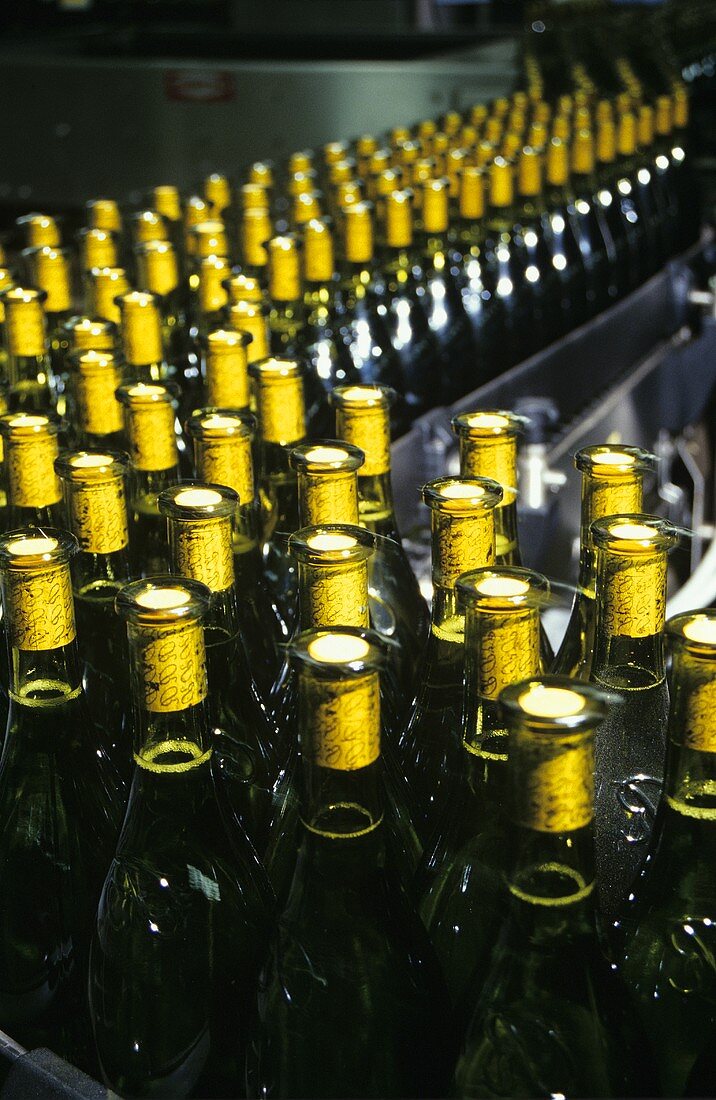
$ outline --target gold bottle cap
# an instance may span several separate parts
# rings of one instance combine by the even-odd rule
[[[289,234],[271,238],[268,242],[269,268],[269,297],[274,301],[295,301],[301,298],[301,280],[299,251],[297,238]]]
[[[286,446],[300,442],[306,436],[306,422],[303,369],[299,362],[294,360],[271,357],[250,364],[250,374],[254,380],[261,437],[264,442]]]
[[[138,366],[163,362],[164,358],[159,303],[156,295],[145,291],[130,291],[119,296],[117,300],[121,321],[121,337],[125,361],[132,366]]]
[[[376,137],[370,134],[363,134],[357,138],[355,145],[356,153],[359,158],[364,160],[368,158],[375,152],[378,147],[378,143]]]
[[[449,179],[431,179],[423,186],[422,201],[422,215],[423,225],[426,232],[441,234],[447,232],[449,221]]]
[[[123,427],[122,410],[114,394],[122,381],[122,372],[113,352],[98,350],[82,350],[73,356],[72,362],[75,369],[75,382],[78,424],[84,433],[95,436],[106,436],[121,432]]]
[[[365,202],[359,202],[347,207],[342,211],[343,217],[344,247],[346,261],[352,263],[370,263],[373,258],[373,227],[370,205]]]
[[[502,118],[507,114],[510,108],[510,99],[507,97],[498,97],[494,99],[492,106],[492,112],[495,117]]]
[[[223,408],[248,408],[250,404],[250,392],[248,372],[248,357],[247,350],[252,341],[251,335],[246,332],[220,329],[209,333],[207,339],[205,383],[208,403],[212,406]]]
[[[542,162],[541,157],[537,149],[530,147],[524,147],[520,154],[518,165],[518,184],[519,194],[523,197],[536,197],[541,193],[542,185]]]
[[[241,207],[243,211],[252,210],[259,210],[268,212],[270,205],[267,189],[263,184],[250,182],[242,185],[240,189],[241,203]]]
[[[398,167],[409,168],[415,161],[419,159],[421,150],[419,143],[409,139],[406,139],[397,145],[395,151],[395,162],[394,167]]]
[[[249,364],[269,356],[269,337],[268,314],[267,308],[259,304],[246,301],[232,303],[229,308],[229,322],[231,327],[237,331],[247,332],[253,338],[248,350],[248,358]]]
[[[87,305],[88,311],[94,317],[110,321],[117,325],[120,321],[120,312],[115,300],[119,296],[128,292],[130,288],[129,283],[125,269],[120,267],[104,267],[102,268],[92,268],[89,273],[89,279],[87,293]]]
[[[293,199],[304,193],[316,191],[317,172],[313,169],[308,169],[305,171],[297,172],[290,176],[286,184],[286,190],[288,195]]]
[[[122,232],[122,219],[118,203],[113,199],[103,198],[89,199],[85,205],[89,227],[98,229],[117,234]]]
[[[644,105],[639,108],[638,121],[638,144],[643,147],[648,147],[653,143],[654,137],[654,113],[652,108],[648,105]]]
[[[388,474],[390,470],[390,408],[396,393],[388,387],[375,385],[348,385],[335,387],[329,396],[329,400],[335,409],[336,417],[336,432],[339,437],[362,451],[365,457],[359,472],[359,477],[370,477]]]
[[[330,166],[328,176],[330,183],[335,184],[355,178],[357,168],[356,163],[351,157],[344,160],[336,162]]]
[[[573,101],[571,96],[567,94],[563,94],[558,99],[557,104],[560,114],[570,117],[573,109]]]
[[[313,219],[304,226],[303,241],[303,252],[304,274],[307,281],[315,283],[328,283],[332,280],[334,273],[334,256],[333,239],[329,224],[325,219]]]
[[[139,245],[134,249],[137,260],[137,276],[140,289],[161,296],[170,295],[179,285],[179,267],[176,252],[172,244],[167,241],[149,241]]]
[[[22,256],[28,261],[34,285],[45,291],[47,296],[44,304],[45,310],[49,313],[63,313],[71,310],[72,300],[69,257],[68,250],[47,246],[41,248],[24,250]]]
[[[25,651],[46,651],[70,644],[75,639],[75,619],[69,563],[77,548],[77,540],[69,532],[52,528],[37,529],[30,527],[14,531],[0,537],[0,564],[8,639],[12,647]]]
[[[477,128],[481,128],[487,118],[489,113],[487,105],[483,103],[480,103],[472,106],[469,113],[471,123]]]
[[[212,173],[203,180],[203,192],[205,200],[210,204],[214,213],[220,218],[224,211],[230,208],[232,201],[231,185],[227,176],[221,173]]]
[[[231,269],[230,261],[225,257],[213,255],[201,257],[198,273],[198,303],[200,312],[204,315],[215,313],[223,309],[228,301],[228,294],[225,285]]]
[[[596,586],[599,628],[609,636],[650,637],[660,634],[664,626],[667,580],[667,552],[678,544],[679,538],[676,528],[661,518],[638,513],[613,515],[592,522],[590,529],[592,543],[596,548],[597,582]]]
[[[533,106],[533,118],[534,122],[546,127],[549,123],[552,117],[552,108],[550,104],[543,100],[541,100]]]
[[[568,117],[563,115],[558,115],[554,120],[552,127],[552,136],[566,142],[571,137],[571,123]]]
[[[273,163],[269,161],[256,161],[249,167],[248,182],[260,185],[269,190],[273,187],[274,183]]]
[[[514,197],[513,188],[513,176],[512,165],[501,156],[496,156],[490,167],[490,205],[494,208],[506,208],[512,205]]]
[[[358,524],[359,512],[356,471],[363,465],[365,456],[362,451],[348,443],[330,440],[300,445],[291,450],[289,456],[290,465],[297,473],[300,518],[303,525],[337,522],[351,524]]]
[[[581,106],[583,107],[578,107],[573,116],[573,126],[575,130],[580,129],[591,129],[592,125],[592,119],[591,112],[587,106]]]
[[[67,453],[55,460],[55,470],[62,481],[66,510],[73,535],[77,538],[80,550],[94,554],[108,554],[123,550],[129,543],[125,480],[130,457],[123,452],[107,451],[76,451]]]
[[[460,146],[470,151],[477,143],[479,139],[479,133],[477,127],[471,124],[466,124],[461,128],[460,135]]]
[[[392,248],[403,248],[408,247],[412,244],[413,236],[413,215],[411,202],[412,198],[411,192],[407,190],[394,190],[385,197],[385,229],[386,243]]]
[[[22,230],[27,247],[41,247],[45,246],[58,247],[61,243],[59,228],[55,219],[48,215],[40,213],[30,213],[16,219],[16,225]]]
[[[548,183],[552,186],[559,187],[566,185],[569,177],[569,148],[566,142],[554,136],[547,147],[546,167]]]
[[[117,328],[112,322],[93,319],[85,316],[78,316],[70,319],[64,326],[69,338],[70,351],[85,351],[110,352],[114,350],[117,334]]]
[[[494,145],[499,145],[502,139],[504,130],[504,124],[502,119],[492,116],[487,120],[484,131],[485,139]]]
[[[612,516],[595,520],[591,527],[593,541],[598,547],[611,553],[631,557],[651,556],[659,552],[665,552],[678,545],[679,537],[677,530],[667,521],[659,517],[639,513]]]
[[[8,353],[13,356],[22,357],[26,356],[35,357],[44,355],[46,342],[46,323],[44,305],[47,296],[44,290],[18,286],[13,286],[2,293],[2,301],[5,311],[5,329]]]
[[[123,405],[125,430],[130,445],[129,449],[133,466],[139,471],[161,471],[175,468],[178,460],[175,427],[175,414],[174,407],[178,388],[172,385],[135,383],[119,386],[116,392],[117,400]]]
[[[160,240],[165,241],[169,239],[169,234],[166,220],[158,212],[151,210],[144,210],[132,214],[130,219],[132,235],[135,244],[145,243],[149,241]]]
[[[273,229],[270,213],[264,209],[250,209],[244,211],[241,223],[241,245],[244,264],[256,268],[264,268],[268,262],[268,254],[264,244],[272,237]]]
[[[381,172],[391,167],[392,157],[391,149],[386,148],[375,149],[369,160],[368,167],[368,174],[372,176],[376,176]]]
[[[418,137],[422,140],[431,139],[437,130],[437,125],[435,121],[431,119],[424,119],[418,123],[417,132]]]
[[[410,129],[404,126],[398,126],[392,128],[389,133],[389,138],[391,146],[396,149],[402,143],[410,139]]]
[[[151,190],[151,207],[169,222],[180,222],[182,216],[180,195],[177,187],[173,185],[158,185]]]
[[[176,574],[204,583],[211,592],[226,592],[234,586],[235,580],[232,540],[232,523],[239,501],[238,495],[228,486],[200,483],[182,483],[163,490],[158,497],[159,510],[168,520],[173,569]]]
[[[575,132],[572,145],[572,171],[580,175],[590,175],[594,170],[594,144],[591,131],[587,129],[581,129]]]
[[[115,237],[112,231],[94,228],[86,227],[80,229],[77,236],[80,256],[80,263],[82,271],[88,271],[95,267],[115,267],[117,262],[117,246]]]
[[[485,183],[484,170],[475,166],[467,165],[462,168],[460,176],[459,211],[461,217],[470,220],[476,220],[484,217],[485,203]]]
[[[613,163],[616,158],[616,129],[610,113],[610,116],[604,118],[599,121],[597,133],[597,158],[600,163]]]
[[[507,127],[508,131],[520,136],[524,133],[526,126],[526,118],[524,112],[519,109],[513,109],[510,113],[507,122]]]
[[[506,159],[513,161],[516,154],[523,144],[522,139],[518,134],[512,133],[507,133],[501,145],[500,153]]]
[[[203,197],[196,195],[192,195],[187,198],[184,205],[184,227],[187,238],[191,228],[196,225],[205,222],[211,218],[211,209],[209,204],[205,201]]]
[[[257,279],[240,272],[231,275],[225,281],[225,286],[231,304],[242,301],[251,302],[261,304],[263,300],[263,291],[261,285]]]
[[[11,413],[0,416],[0,433],[3,439],[8,502],[17,507],[40,508],[57,503],[61,498],[61,486],[55,473],[53,464],[58,452],[57,436],[60,425],[57,417],[39,414]]]
[[[321,193],[317,191],[311,191],[295,195],[292,206],[292,214],[293,220],[296,226],[300,227],[313,218],[320,218],[322,213],[321,206]]]
[[[189,236],[192,242],[190,252],[196,259],[211,256],[225,257],[229,255],[228,241],[225,227],[223,222],[215,220],[208,220],[196,224],[190,229]]]
[[[187,424],[187,430],[194,443],[194,459],[197,476],[212,484],[225,485],[237,492],[241,505],[251,504],[255,498],[255,492],[252,447],[256,429],[256,420],[254,416],[238,409],[224,408],[207,408],[194,413]]]
[[[547,143],[548,137],[548,132],[547,128],[544,124],[535,122],[530,127],[527,144],[533,148],[543,150]]]
[[[620,115],[618,127],[617,140],[617,147],[619,155],[625,157],[633,156],[636,151],[637,139],[637,123],[636,116],[630,111],[623,111]]]
[[[349,155],[350,149],[348,143],[340,141],[327,143],[323,148],[323,156],[325,164],[329,166],[343,159]]]
[[[460,130],[463,121],[462,116],[458,111],[447,111],[443,117],[443,124],[442,129],[448,136],[456,134]]]
[[[674,88],[673,95],[673,122],[675,127],[682,130],[687,128],[689,120],[689,97],[686,88],[682,85],[678,85]]]
[[[598,123],[605,122],[613,122],[613,110],[611,101],[607,99],[600,99],[597,104],[595,110],[595,117]]]
[[[667,95],[662,95],[657,97],[654,117],[656,134],[660,136],[666,136],[670,134],[673,128],[672,105],[671,98]]]
[[[497,154],[496,146],[490,141],[484,140],[479,143],[475,152],[475,157],[477,166],[484,167],[491,164]]]
[[[336,186],[334,196],[334,204],[337,209],[341,210],[345,207],[362,201],[363,195],[363,183],[359,180],[350,180]]]
[[[291,154],[288,160],[288,172],[290,176],[300,173],[308,172],[312,169],[313,157],[312,151],[308,150],[301,150]]]

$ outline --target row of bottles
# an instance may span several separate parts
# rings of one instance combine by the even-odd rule
[[[667,555],[679,539],[670,523],[643,512],[643,483],[654,458],[634,446],[591,446],[575,458],[583,484],[579,589],[566,635],[555,654],[540,621],[551,583],[522,564],[517,525],[517,447],[522,421],[507,410],[477,408],[454,418],[462,470],[422,487],[432,529],[432,609],[429,613],[397,531],[390,480],[390,436],[464,374],[457,351],[423,373],[392,368],[396,341],[374,342],[374,325],[394,317],[407,347],[440,345],[423,303],[451,309],[451,208],[472,193],[470,221],[496,235],[470,244],[473,279],[495,259],[506,281],[540,286],[512,262],[541,241],[513,228],[514,153],[522,198],[539,199],[542,162],[565,165],[564,198],[591,148],[646,109],[632,87],[629,102],[549,105],[522,92],[485,110],[392,136],[387,164],[363,138],[354,148],[293,157],[280,194],[269,165],[254,165],[238,211],[222,176],[183,206],[171,188],[154,189],[154,208],[132,217],[133,249],[113,203],[95,199],[80,249],[114,248],[113,262],[72,269],[47,216],[24,219],[36,287],[9,278],[3,298],[8,410],[0,417],[3,475],[0,588],[9,659],[2,687],[9,716],[0,765],[0,1026],[27,1047],[47,1045],[126,1096],[672,1095],[707,1091],[714,1000],[707,959],[713,909],[708,841],[716,618],[706,610],[665,623]],[[337,372],[330,347],[310,358],[306,319],[313,310],[334,325],[334,246],[344,240],[353,262],[351,331],[367,344],[366,373]],[[495,350],[549,315],[549,299],[537,296],[495,325]],[[86,288],[85,316],[51,298],[47,269]],[[443,181],[451,152],[488,142],[495,156],[462,165],[455,190]],[[417,276],[412,225],[429,239],[433,279],[444,278],[442,297]],[[666,155],[665,177],[640,161],[656,196],[671,196],[681,160]],[[657,217],[651,239],[670,255],[681,223]],[[374,291],[373,235],[384,252],[387,298]],[[573,207],[598,225],[592,182]],[[598,280],[600,247],[580,276],[597,296]],[[339,184],[355,184],[354,202],[333,201]],[[246,241],[264,250],[266,263],[247,262]],[[665,679],[665,642],[672,650],[671,697]],[[444,157],[420,182],[419,163]],[[677,87],[666,114],[685,107]],[[289,229],[304,225],[302,251]]]
[[[0,273],[8,408],[69,413],[91,384],[77,362],[79,352],[114,353],[126,381],[178,383],[182,419],[201,404],[237,407],[249,396],[234,389],[230,402],[214,391],[210,362],[240,352],[218,333],[240,332],[250,364],[272,354],[301,360],[307,371],[308,421],[312,434],[327,435],[327,396],[336,385],[385,384],[397,390],[392,426],[398,433],[435,404],[452,403],[584,322],[640,285],[699,233],[686,140],[688,101],[683,84],[651,100],[632,72],[623,73],[619,91],[599,97],[596,84],[573,73],[573,91],[547,102],[542,84],[527,66],[528,89],[474,108],[465,116],[453,112],[410,128],[396,127],[383,141],[371,135],[293,154],[282,167],[256,161],[238,188],[220,173],[207,177],[200,195],[184,196],[168,184],[151,190],[146,209],[125,212],[114,199],[90,199],[73,249],[55,218],[37,212],[20,217]]]

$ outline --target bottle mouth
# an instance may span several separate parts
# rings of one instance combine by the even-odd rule
[[[332,440],[327,440],[316,443],[302,444],[293,448],[290,453],[290,463],[294,469],[308,476],[315,474],[348,473],[358,470],[365,462],[365,453],[353,444]]]
[[[685,612],[668,620],[665,626],[666,635],[673,642],[681,642],[685,644],[689,651],[713,659],[716,652],[716,609],[706,609],[702,611]]]
[[[289,550],[299,561],[316,565],[332,565],[350,562],[361,562],[371,556],[375,549],[375,537],[366,529],[347,524],[310,525],[290,535],[288,542]]]
[[[606,718],[611,695],[590,684],[576,682],[567,676],[547,675],[528,679],[508,686],[501,693],[500,704],[505,716],[515,729],[527,732],[530,736],[565,737],[595,728]]]
[[[679,537],[677,530],[673,525],[660,517],[646,514],[635,513],[609,516],[595,521],[591,525],[590,530],[594,544],[600,549],[629,556],[637,556],[652,555],[669,550],[678,545]]]
[[[41,528],[28,527],[10,531],[0,536],[0,561],[7,570],[40,570],[66,564],[79,548],[78,540],[70,532],[49,527]]]
[[[180,522],[203,522],[230,518],[234,516],[239,503],[239,496],[234,490],[226,486],[212,484],[208,482],[183,482],[163,490],[158,497],[158,505],[161,514]]]
[[[85,483],[122,479],[129,465],[129,457],[125,452],[117,451],[77,451],[69,454],[65,453],[55,460],[55,470],[60,477],[72,482]]]
[[[607,478],[630,476],[642,474],[655,468],[656,456],[638,447],[599,445],[578,450],[574,460],[577,469],[594,477]]]
[[[346,676],[359,676],[379,670],[383,663],[385,656],[392,644],[373,630],[365,628],[347,628],[310,629],[299,634],[288,646],[289,655],[293,663],[327,680],[338,680]]]
[[[464,515],[479,514],[496,507],[503,497],[503,489],[498,482],[488,478],[461,478],[444,477],[435,480],[422,487],[423,501],[434,511],[455,515]]]
[[[488,567],[471,571],[462,575],[457,582],[456,588],[465,606],[480,611],[516,611],[531,608],[537,609],[549,602],[550,592],[550,582],[541,574],[522,567],[502,567],[498,569]]]
[[[167,575],[161,575],[132,582],[122,588],[115,598],[115,610],[124,620],[137,626],[159,630],[203,621],[210,604],[211,594],[208,588],[198,581]]]

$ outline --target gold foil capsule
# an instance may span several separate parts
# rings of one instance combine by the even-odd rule
[[[233,523],[239,501],[238,495],[226,486],[198,482],[180,484],[164,490],[158,496],[159,513],[167,517],[173,569],[178,575],[202,582],[213,593],[227,592],[235,583],[232,541]]]
[[[252,446],[256,428],[256,420],[254,416],[239,409],[223,408],[207,408],[194,413],[187,424],[187,430],[193,442],[195,468],[199,478],[209,483],[227,486],[237,492],[241,506],[251,504],[256,498]]]
[[[55,460],[55,469],[62,483],[65,508],[71,530],[77,539],[81,550],[93,554],[110,554],[124,549],[128,544],[128,528],[126,490],[126,476],[130,457],[123,452],[107,451],[76,451],[63,454]]]
[[[285,446],[303,441],[306,434],[306,422],[303,371],[302,365],[295,360],[270,357],[250,364],[250,374],[254,381],[260,434],[263,442]]]
[[[120,386],[115,393],[124,410],[124,430],[129,443],[130,458],[135,469],[148,472],[172,469],[178,465],[177,444],[174,426],[175,418],[174,406],[178,392],[177,387],[171,384],[151,384],[138,383]]]
[[[54,461],[58,454],[58,434],[60,423],[56,417],[42,414],[11,413],[0,416],[0,432],[3,436],[8,505],[25,508],[43,508],[57,503],[61,498],[61,487],[54,469]]]
[[[357,480],[356,472],[363,464],[365,456],[361,450],[350,444],[339,441],[328,440],[299,445],[291,450],[289,456],[290,465],[297,473],[300,521],[304,525],[334,523],[358,524],[359,519]]]
[[[70,644],[75,639],[75,617],[70,572],[70,559],[77,550],[77,540],[69,532],[52,528],[39,529],[30,527],[13,531],[0,536],[0,572],[6,628],[10,645],[22,651],[31,652],[57,649]]]
[[[342,626],[367,627],[369,623],[368,560],[372,555],[375,547],[374,535],[355,525],[332,523],[306,526],[289,536],[289,551],[297,562],[299,583],[299,610],[301,625],[306,628]]]

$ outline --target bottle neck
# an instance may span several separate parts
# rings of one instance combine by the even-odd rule
[[[397,524],[394,508],[390,470],[370,475],[357,474],[359,523],[374,533],[398,539]]]
[[[298,564],[299,596],[299,620],[301,629],[343,627],[366,627],[370,625],[369,614],[368,572],[366,560],[333,564],[319,564],[303,561]]]
[[[642,511],[643,498],[641,477],[632,475],[623,478],[613,477],[596,477],[585,474],[582,479],[581,500],[580,557],[579,586],[594,597],[596,576],[596,559],[590,529],[592,522],[610,515],[627,514],[636,514]]]
[[[668,751],[665,784],[665,797],[670,808],[681,816],[702,821],[716,821],[716,730],[713,717],[716,712],[716,660],[693,655],[680,643],[674,650],[670,678],[671,702],[667,734]]]
[[[463,744],[465,749],[485,763],[507,760],[507,732],[497,704],[500,693],[506,686],[540,674],[540,630],[539,615],[536,608],[517,608],[500,612],[474,609],[467,612],[465,623],[465,683],[463,721]]]
[[[299,724],[302,764],[301,771],[300,816],[307,834],[323,841],[358,840],[373,833],[381,823],[383,812],[380,778],[380,702],[378,673],[370,672],[344,681],[326,681],[303,672],[299,679]]]
[[[295,471],[290,467],[287,448],[277,443],[262,442],[260,447],[261,459],[261,479],[274,508],[271,523],[272,531],[294,532],[299,526],[297,477]]]
[[[358,494],[357,479],[354,471],[313,474],[307,471],[300,471],[298,477],[299,515],[302,526],[317,525],[328,523],[340,523],[356,525],[359,520]]]
[[[597,619],[592,671],[593,678],[615,689],[635,689],[651,687],[664,680],[664,654],[662,633],[665,613],[667,569],[665,552],[635,556],[596,549],[596,599]]]

